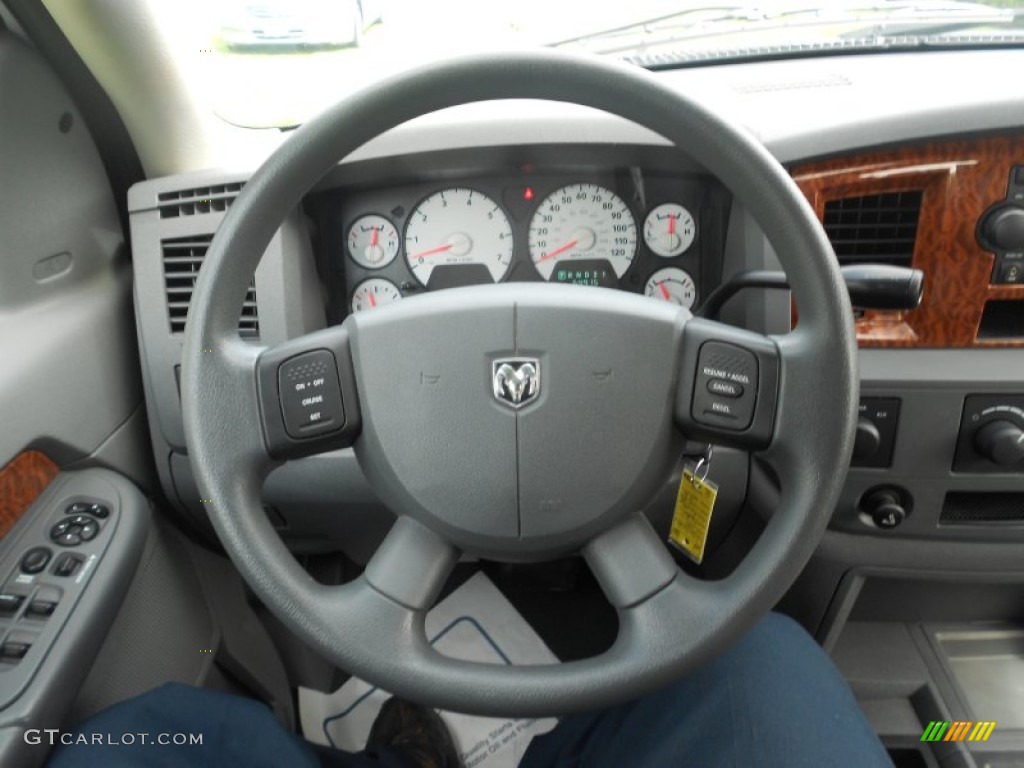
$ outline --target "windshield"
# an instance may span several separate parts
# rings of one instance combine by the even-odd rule
[[[617,57],[651,68],[668,68],[706,62],[740,61],[767,57],[798,57],[840,52],[990,45],[1024,44],[1024,0],[988,0],[984,2],[946,2],[942,0],[809,3],[785,0],[709,5],[673,0],[641,0],[612,4],[550,0],[517,0],[511,3],[451,0],[191,0],[173,3],[153,2],[153,11],[171,33],[176,49],[193,58],[183,69],[222,119],[244,127],[284,127],[300,124],[343,95],[389,73],[460,53],[547,46]]]

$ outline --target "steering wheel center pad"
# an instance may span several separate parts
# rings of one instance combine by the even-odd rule
[[[620,516],[641,509],[663,483],[679,453],[671,445],[681,439],[673,420],[683,326],[690,315],[687,310],[636,295],[574,286],[510,284],[424,295],[380,312],[358,313],[347,320],[363,423],[363,438],[355,444],[361,467],[389,508],[419,520],[465,550],[513,558],[575,549]],[[495,367],[503,361],[529,365],[534,396],[516,408],[506,385],[504,398],[495,394]]]

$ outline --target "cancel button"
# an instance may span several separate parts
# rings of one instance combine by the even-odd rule
[[[715,395],[732,398],[737,398],[742,396],[744,391],[743,386],[736,382],[720,378],[713,378],[708,381],[707,386],[708,391]]]

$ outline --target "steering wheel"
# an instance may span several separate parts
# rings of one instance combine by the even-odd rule
[[[547,51],[470,57],[423,67],[353,95],[297,130],[253,175],[218,228],[196,286],[186,330],[182,362],[182,400],[187,446],[211,521],[227,552],[256,594],[299,637],[335,664],[395,694],[443,708],[482,715],[545,716],[601,707],[639,696],[709,660],[764,615],[795,579],[818,543],[838,496],[852,449],[857,387],[851,307],[829,244],[809,205],[779,163],[747,133],[636,68]],[[378,310],[351,315],[341,324],[267,349],[245,343],[236,334],[240,308],[254,269],[282,220],[339,160],[374,136],[419,115],[464,103],[519,97],[571,102],[615,113],[659,133],[703,163],[757,219],[778,253],[799,308],[799,325],[787,335],[770,337],[699,318],[674,305],[607,289],[533,283],[466,287],[424,295]],[[595,657],[560,664],[519,666],[473,663],[441,656],[426,640],[424,618],[461,552],[508,561],[532,561],[581,552],[619,618],[619,633],[611,648]],[[781,479],[781,499],[760,538],[733,572],[721,581],[702,581],[681,572],[641,511],[670,474],[684,437],[757,451]],[[261,481],[280,461],[352,445],[362,471],[397,520],[359,578],[342,586],[322,586],[301,568],[262,513]],[[718,396],[711,381],[740,383],[740,397]]]

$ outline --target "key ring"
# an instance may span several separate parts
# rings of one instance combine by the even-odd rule
[[[699,488],[705,481],[708,475],[713,454],[713,445],[708,444],[704,454],[698,461],[692,473],[691,481],[695,487]]]

